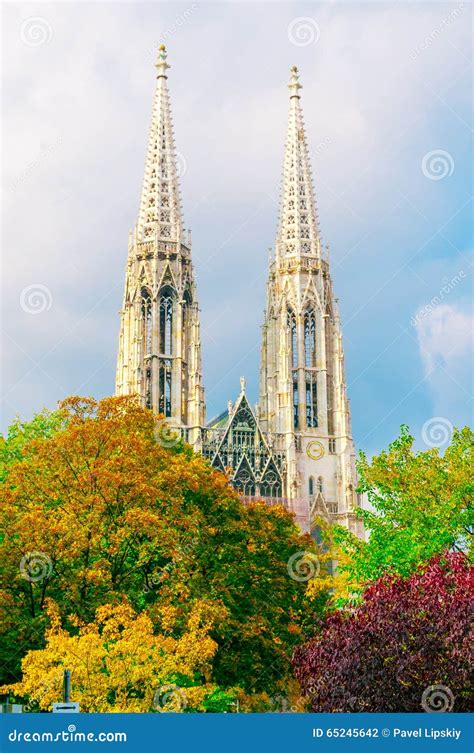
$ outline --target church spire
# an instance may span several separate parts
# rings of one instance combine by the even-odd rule
[[[320,258],[320,237],[311,174],[309,155],[305,132],[299,92],[302,86],[299,80],[297,66],[291,67],[289,87],[290,93],[290,105],[283,174],[279,221],[276,246],[276,254],[280,259],[290,256],[310,255]]]
[[[139,241],[155,240],[180,243],[183,236],[183,225],[177,166],[177,156],[174,141],[170,101],[167,83],[167,71],[170,67],[167,61],[167,53],[165,45],[160,45],[156,66],[157,72],[157,82],[153,106],[144,177],[138,221],[137,233]]]
[[[191,444],[198,443],[205,416],[204,391],[202,386],[200,318],[189,237],[184,241],[174,141],[167,81],[168,63],[166,49],[162,44],[156,65],[157,78],[138,223],[130,237],[120,331],[117,365],[116,389],[117,395],[138,394],[146,407],[162,415],[181,431]]]

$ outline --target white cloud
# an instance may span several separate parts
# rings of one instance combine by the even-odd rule
[[[454,305],[442,304],[433,309],[424,317],[417,320],[417,328],[419,347],[426,377],[432,393],[434,414],[445,417],[456,425],[467,424],[472,418],[472,392],[473,388],[472,375],[474,332],[474,319],[473,314]]]
[[[474,335],[474,319],[472,314],[464,312],[453,306],[445,304],[438,306],[429,312],[427,316],[418,320],[417,327],[420,349],[424,364],[426,374],[430,374],[438,364],[449,369],[456,366],[460,360],[467,359],[472,350]]]

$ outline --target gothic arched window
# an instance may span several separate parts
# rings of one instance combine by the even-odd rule
[[[295,313],[290,309],[288,309],[287,316],[287,323],[289,330],[290,339],[291,355],[291,364],[292,368],[297,368],[298,363],[297,342],[297,326]]]
[[[291,357],[290,366],[292,370],[292,375],[293,387],[292,385],[293,403],[294,428],[299,428],[299,405],[298,382],[298,374],[297,370],[298,364],[298,347],[297,324],[295,313],[291,309],[287,309],[287,323],[289,334]]]
[[[234,479],[233,483],[234,487],[238,489],[243,495],[248,496],[255,496],[256,489],[255,485],[255,481],[249,467],[248,468],[244,463],[239,469]]]
[[[326,378],[327,410],[328,434],[333,435],[335,430],[334,414],[335,408],[334,362],[335,355],[334,352],[334,324],[330,308],[327,306],[324,326],[325,324],[325,346],[326,368]]]
[[[304,336],[305,358],[305,366],[308,368],[314,368],[316,365],[316,341],[315,318],[314,310],[308,310],[304,316]]]
[[[147,355],[152,353],[152,302],[151,295],[148,289],[142,287],[141,294],[141,305],[142,327],[144,350]]]
[[[173,290],[169,287],[165,287],[160,292],[159,302],[160,322],[160,353],[166,355],[172,355],[173,343],[172,337],[173,333],[174,295]]]
[[[189,290],[186,290],[183,297],[182,306],[182,357],[185,363],[188,361],[188,352],[190,340],[191,312],[192,299]]]
[[[159,370],[159,412],[169,418],[172,414],[172,368],[171,361],[167,360],[161,360]]]
[[[317,377],[316,372],[306,372],[306,423],[308,428],[314,428],[318,426],[318,413],[317,390]]]
[[[314,495],[314,479],[311,475],[309,478],[308,489],[309,487],[309,495],[312,496]]]

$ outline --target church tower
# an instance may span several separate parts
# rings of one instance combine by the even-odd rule
[[[127,268],[120,329],[116,382],[116,395],[138,394],[144,405],[168,418],[171,425],[182,430],[188,441],[194,445],[198,440],[205,416],[204,392],[202,384],[199,310],[192,263],[190,233],[184,234],[175,145],[167,80],[168,65],[166,47],[161,45],[156,66],[157,78],[138,221],[129,238]]]
[[[274,259],[270,259],[267,292],[267,304],[262,331],[259,414],[259,425],[265,434],[278,437],[286,457],[285,490],[283,495],[301,520],[306,519],[305,530],[312,531],[314,516],[319,515],[346,526],[359,535],[363,534],[361,524],[353,512],[358,503],[356,488],[355,453],[351,434],[350,413],[346,390],[341,325],[332,287],[328,254],[323,253],[312,181],[309,154],[301,107],[298,71],[293,66],[289,85],[290,101],[279,219]]]

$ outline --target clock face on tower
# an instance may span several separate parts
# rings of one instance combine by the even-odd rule
[[[306,452],[309,458],[313,460],[319,460],[324,456],[325,452],[323,444],[319,441],[312,441],[308,443],[306,448]]]

